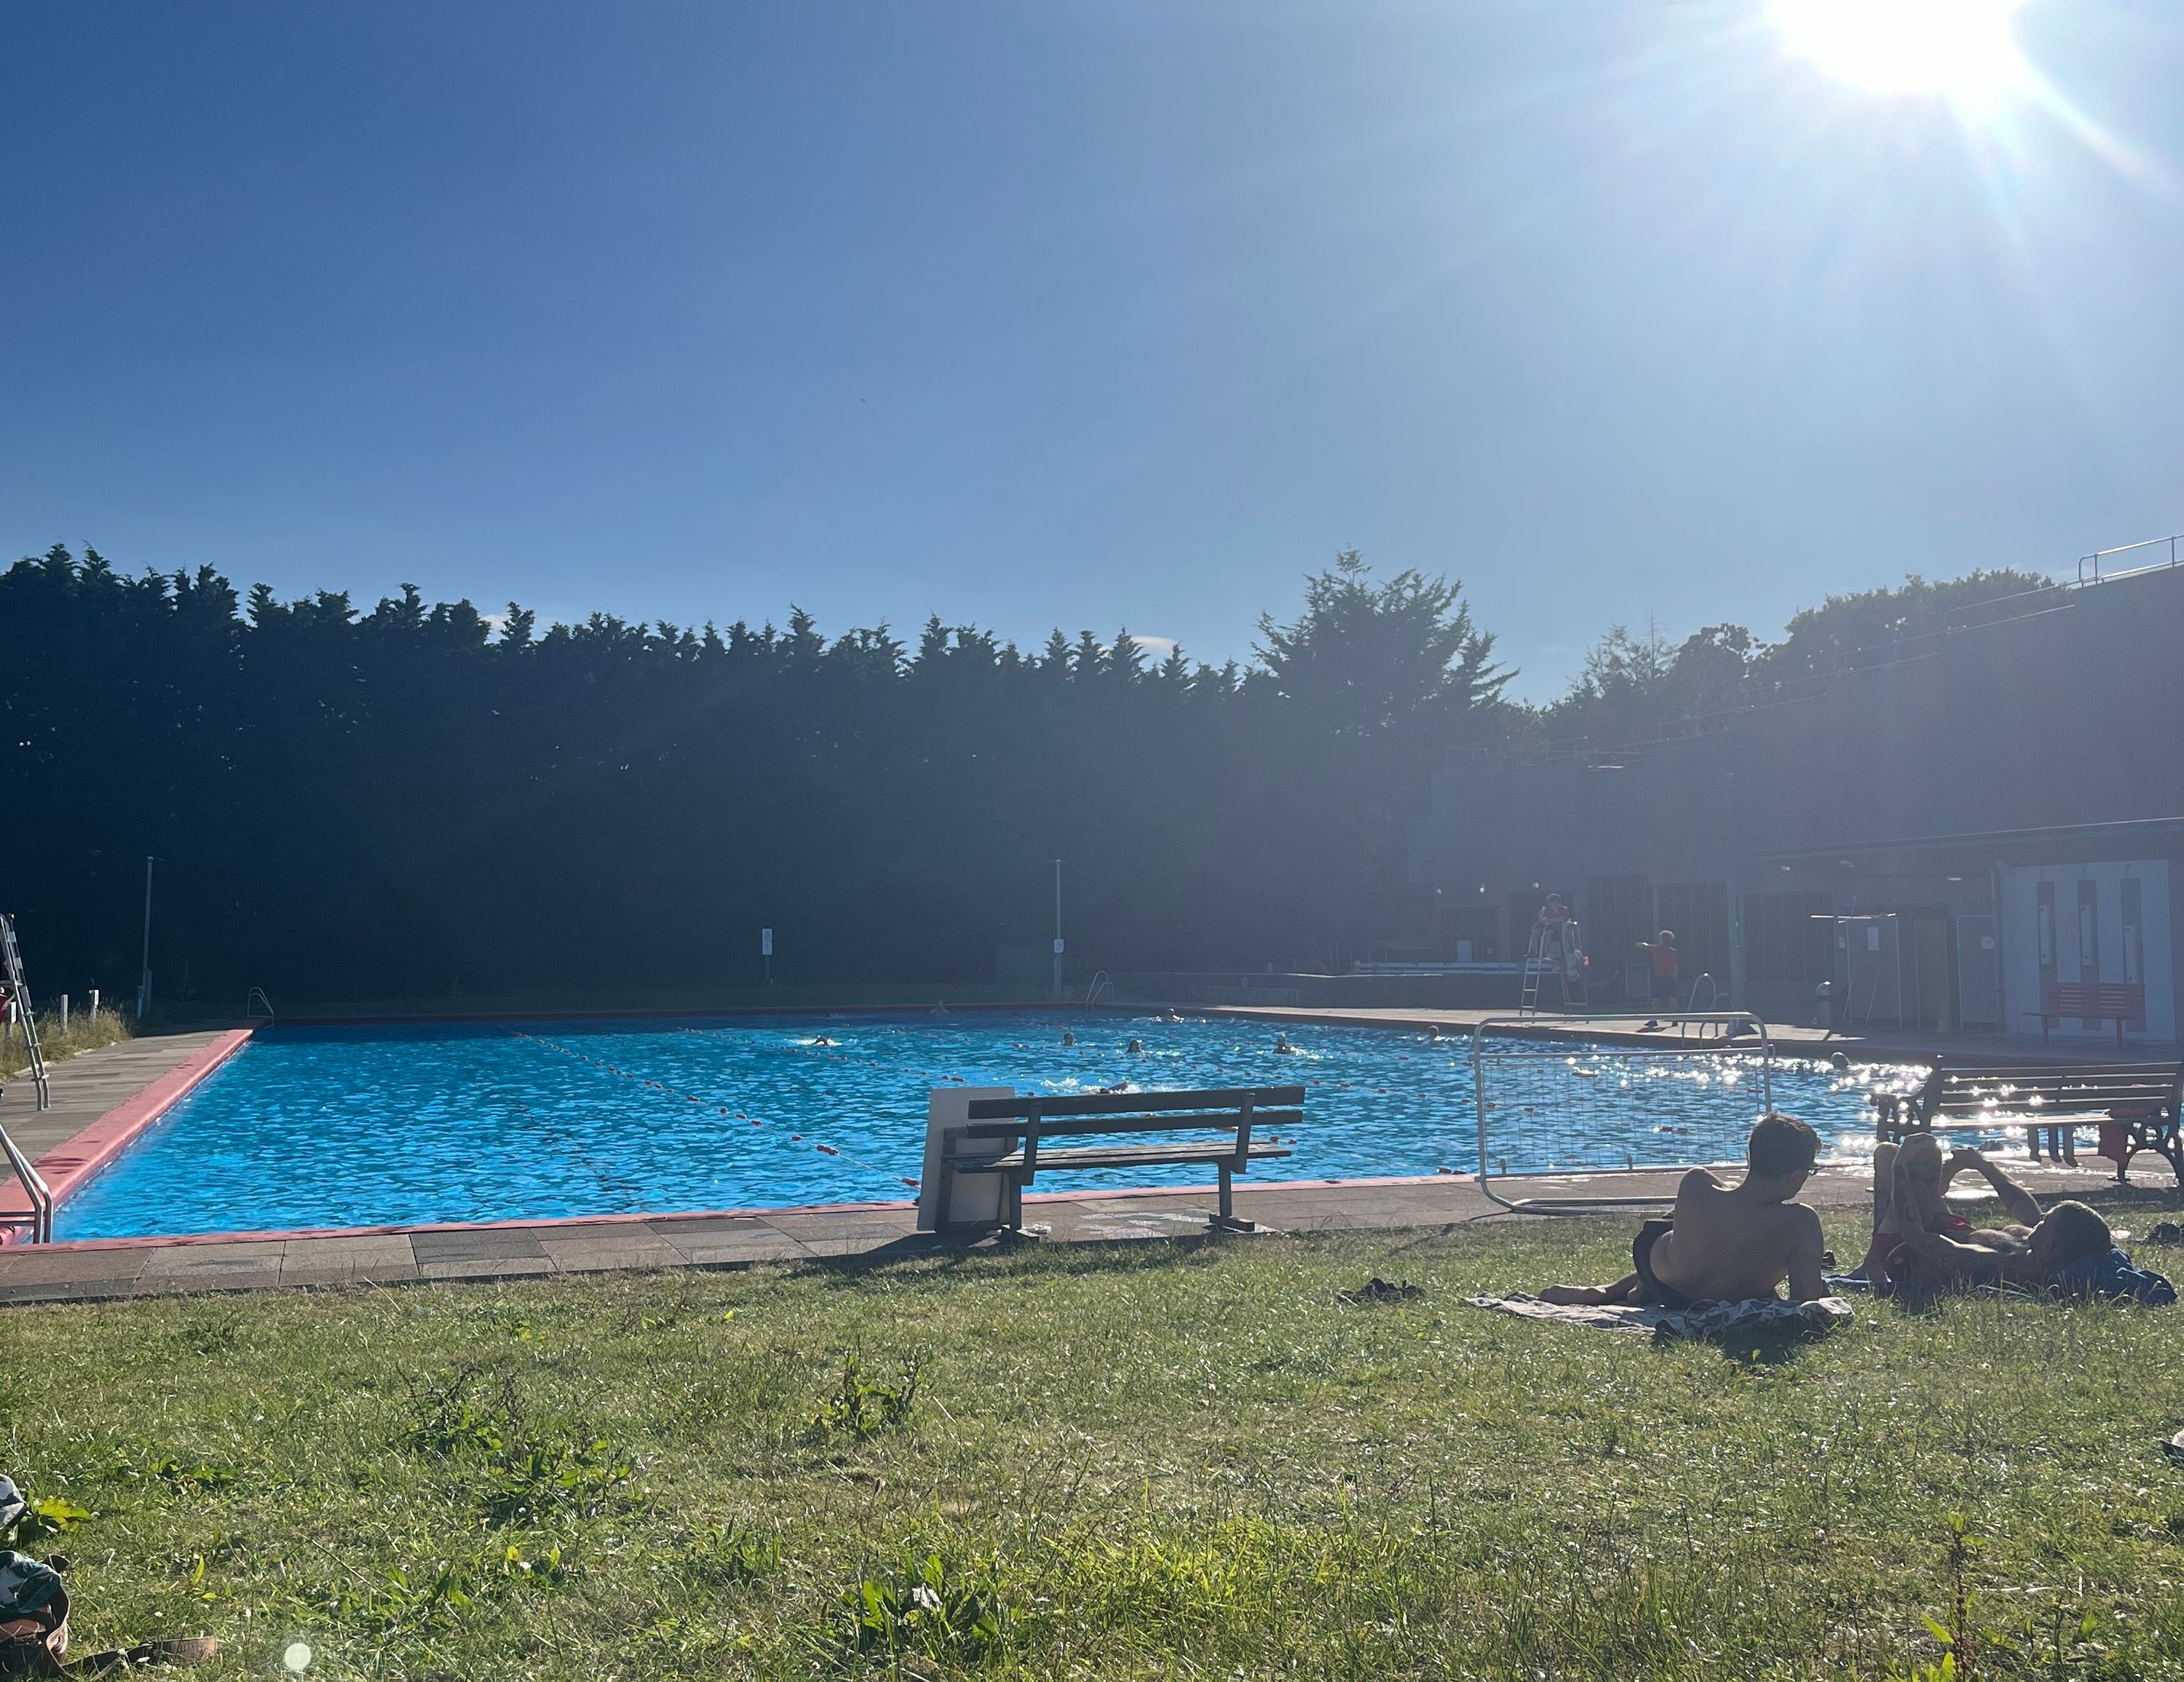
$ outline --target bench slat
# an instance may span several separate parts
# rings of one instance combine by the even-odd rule
[[[1038,1172],[1055,1169],[1184,1165],[1212,1165],[1235,1161],[1235,1150],[1217,1146],[1119,1145],[1039,1149],[1036,1167]],[[986,1163],[966,1164],[952,1169],[958,1173],[1019,1171],[1025,1166],[1021,1150]],[[1289,1146],[1254,1143],[1246,1154],[1251,1161],[1284,1159],[1291,1154]]]
[[[1239,1110],[1248,1099],[1255,1110],[1298,1107],[1305,1102],[1305,1089],[1300,1085],[1268,1088],[1033,1096],[972,1100],[967,1106],[968,1119],[975,1122],[1025,1117],[1035,1100],[1043,1122],[1053,1117],[1187,1110]]]
[[[2117,1106],[2174,1106],[2184,1077],[2184,1066],[2171,1062],[2127,1065],[1939,1069],[1914,1100],[1926,1114],[1971,1118],[2003,1113],[2033,1115],[2097,1114]]]
[[[1205,1115],[1118,1116],[1055,1122],[1041,1117],[1039,1131],[1042,1139],[1139,1132],[1187,1132],[1194,1129],[1224,1131],[1233,1135],[1240,1125],[1240,1117],[1233,1111]],[[955,1136],[985,1139],[1021,1137],[1027,1128],[1022,1121],[975,1122],[950,1133]],[[1304,1114],[1298,1110],[1255,1111],[1251,1122],[1254,1130],[1301,1126]]]

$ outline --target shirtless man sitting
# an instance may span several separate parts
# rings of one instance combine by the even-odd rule
[[[2109,1226],[2098,1213],[2081,1201],[2062,1201],[2043,1214],[2036,1199],[1976,1149],[1960,1150],[1942,1161],[1940,1144],[1929,1133],[1908,1138],[1892,1155],[1876,1157],[1876,1233],[1870,1261],[1879,1262],[1879,1279],[1930,1288],[1954,1284],[2005,1282],[2042,1288],[2075,1262],[2105,1254],[2114,1244]],[[1979,1229],[1959,1221],[1943,1225],[1927,1213],[1958,1172],[1971,1168],[1987,1180],[2014,1224]],[[1882,1188],[1879,1178],[1885,1170],[1892,1184]]]
[[[1671,1220],[1646,1220],[1633,1244],[1633,1272],[1605,1287],[1553,1286],[1539,1293],[1549,1303],[1656,1305],[1679,1309],[1705,1300],[1739,1300],[1772,1297],[1786,1278],[1792,1302],[1811,1301],[1824,1295],[1822,1224],[1814,1209],[1791,1201],[1811,1174],[1819,1150],[1818,1137],[1806,1122],[1771,1112],[1756,1124],[1747,1144],[1747,1172],[1740,1184],[1728,1187],[1707,1169],[1692,1169],[1680,1183]]]

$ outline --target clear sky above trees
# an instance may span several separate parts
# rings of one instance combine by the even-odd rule
[[[1986,108],[1863,86],[1800,53],[1758,0],[1034,5],[571,4],[120,4],[12,8],[0,51],[9,262],[0,271],[0,555],[92,543],[121,559],[375,599],[410,578],[430,597],[697,623],[807,607],[825,625],[976,621],[1032,647],[1050,626],[1120,626],[1216,660],[1248,655],[1256,616],[1339,550],[1462,578],[1521,696],[1556,694],[1602,624],[1778,627],[1819,595],[1993,565],[2065,567],[2080,551],[2184,526],[2176,393],[2184,12],[2167,0],[2027,0],[2014,23],[2036,81]]]

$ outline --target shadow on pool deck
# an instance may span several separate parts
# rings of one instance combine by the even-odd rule
[[[970,1251],[995,1241],[941,1240],[915,1232],[915,1207],[907,1204],[240,1236],[218,1234],[0,1247],[0,1305],[109,1299],[145,1295],[478,1280],[604,1271],[737,1267],[770,1262],[880,1265],[912,1255]],[[1236,1212],[1273,1233],[1439,1228],[1506,1216],[1468,1176],[1394,1181],[1239,1184]],[[1050,1243],[1206,1240],[1215,1193],[1211,1186],[1153,1191],[1067,1193],[1027,1198],[1026,1221]],[[53,1110],[35,1118],[42,1156],[203,1046],[207,1036],[181,1035],[108,1048],[55,1067]],[[2029,1170],[2019,1158],[2011,1167],[2036,1192],[2084,1195],[2114,1183],[2106,1166]],[[1805,1196],[1825,1206],[1857,1206],[1869,1198],[1869,1180],[1857,1169],[1830,1169],[1816,1175]],[[1496,1182],[1511,1196],[1550,1195],[1584,1188],[1586,1177],[1570,1175]],[[22,1141],[32,1120],[27,1083],[11,1084],[1,1117]],[[1615,1176],[1618,1195],[1666,1194],[1675,1176]]]

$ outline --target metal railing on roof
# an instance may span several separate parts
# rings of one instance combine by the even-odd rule
[[[2178,566],[2180,560],[2180,543],[2184,543],[2184,533],[2096,552],[2078,560],[2076,582],[2081,585],[2096,584],[2132,574]],[[2108,564],[2122,556],[2136,556],[2131,564],[2119,569]]]

